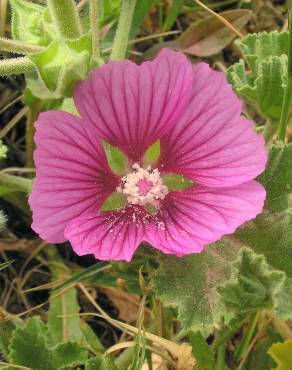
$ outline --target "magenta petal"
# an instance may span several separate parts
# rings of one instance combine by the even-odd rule
[[[157,248],[165,253],[175,254],[179,256],[191,253],[197,253],[201,251],[205,245],[209,244],[218,240],[224,235],[233,233],[238,226],[253,218],[262,211],[265,198],[265,190],[260,184],[254,181],[251,181],[234,187],[226,188],[208,188],[200,186],[181,192],[170,193],[169,198],[162,216],[162,220],[146,230],[147,234],[147,241]]]
[[[263,137],[254,132],[252,122],[241,118],[242,104],[232,90],[223,73],[216,72],[209,68],[207,64],[201,63],[194,67],[194,82],[191,99],[188,108],[171,131],[162,139],[163,155],[161,162],[161,170],[180,173],[203,185],[213,187],[220,187],[231,186],[246,182],[254,178],[264,170],[267,159]]]
[[[61,111],[52,111],[41,114],[37,123],[35,139],[37,147],[34,156],[36,167],[36,177],[32,193],[28,200],[33,212],[33,222],[32,227],[46,242],[65,242],[64,229],[70,220],[92,210],[97,210],[106,197],[115,189],[117,182],[109,170],[102,147],[98,139],[92,140],[84,128],[85,122],[78,117]]]
[[[133,159],[138,160],[143,152],[154,142],[171,129],[187,106],[191,93],[193,77],[191,64],[183,54],[164,49],[154,61],[146,62],[139,66],[130,61],[112,61],[100,68],[93,71],[87,81],[78,83],[74,93],[74,99],[81,116],[87,119],[99,131],[99,136],[111,144],[119,147]]]
[[[98,260],[121,260],[130,261],[136,249],[143,239],[143,229],[138,227],[133,223],[126,222],[122,214],[110,215],[106,213],[97,213],[77,218],[68,224],[65,230],[65,236],[70,242],[75,252],[79,255],[93,254]]]

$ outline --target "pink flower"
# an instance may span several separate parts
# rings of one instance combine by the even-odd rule
[[[78,255],[93,254],[98,260],[130,260],[139,244],[144,241],[165,253],[180,255],[201,252],[204,246],[217,240],[223,235],[233,233],[237,227],[261,212],[265,197],[265,189],[253,179],[263,171],[267,160],[263,139],[254,132],[252,123],[241,116],[242,104],[232,91],[223,73],[213,71],[204,63],[193,66],[183,54],[164,49],[155,60],[138,66],[130,61],[113,61],[102,67],[93,71],[87,81],[81,82],[76,86],[74,98],[80,117],[61,111],[51,111],[41,114],[36,125],[36,139],[37,148],[34,155],[37,175],[29,202],[33,212],[33,228],[46,242],[57,243],[69,240]],[[116,147],[127,155],[131,164],[126,174],[119,176],[112,172],[108,164],[102,140]],[[168,173],[179,174],[194,182],[194,186],[178,191],[171,191],[164,183],[163,176]],[[145,151],[159,139],[161,147],[160,157],[153,168],[143,167],[142,160]],[[126,204],[122,209],[109,211],[99,210],[107,198],[114,191],[126,197]],[[155,212],[151,215],[147,209],[147,204],[155,208]]]

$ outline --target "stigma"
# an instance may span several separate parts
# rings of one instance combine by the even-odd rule
[[[167,186],[163,184],[162,178],[158,169],[151,169],[150,165],[146,169],[139,166],[136,162],[132,167],[133,171],[123,177],[122,177],[120,185],[116,188],[117,192],[125,194],[127,198],[128,204],[144,206],[152,206],[156,208],[159,208],[161,202],[169,192]]]

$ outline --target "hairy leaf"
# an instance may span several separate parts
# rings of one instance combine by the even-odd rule
[[[25,325],[14,330],[9,348],[9,359],[10,363],[30,368],[34,370],[70,370],[77,365],[83,365],[87,358],[87,351],[79,346],[77,343],[67,342],[62,343],[54,347],[50,347],[48,344],[48,330],[45,324],[41,321],[39,317],[35,316],[27,321]]]
[[[37,315],[30,319],[29,319],[24,327],[17,328],[13,333],[10,346],[9,345],[10,353],[9,359],[13,364],[17,365],[29,367],[35,370],[53,370],[51,366],[52,355],[47,346],[47,328]]]
[[[243,248],[240,252],[238,259],[232,264],[231,279],[217,286],[215,290],[219,293],[220,301],[224,308],[234,316],[264,309],[277,309],[279,304],[280,291],[284,288],[286,278],[285,273],[280,271],[271,269],[265,260],[264,256],[258,255],[248,248]],[[291,309],[292,312],[292,304]]]
[[[89,36],[86,35],[77,40],[61,40],[52,42],[45,50],[38,53],[31,54],[29,57],[36,65],[40,75],[47,88],[60,96],[72,97],[73,89],[77,81],[85,79],[89,71],[89,67],[91,51],[91,41]]]
[[[236,42],[242,53],[246,63],[242,60],[231,67],[228,72],[228,79],[236,91],[246,102],[250,104],[266,118],[272,121],[278,121],[280,117],[284,90],[287,83],[287,62],[288,40],[288,32],[274,32],[268,33],[264,32],[257,34],[251,34]]]
[[[27,43],[41,45],[47,45],[51,40],[49,36],[45,31],[43,23],[43,16],[45,8],[32,2],[24,0],[9,0],[12,8],[12,21],[11,25],[12,35],[14,39],[26,42]]]
[[[220,242],[209,246],[200,253],[178,258],[178,257],[166,255],[160,255],[159,260],[160,266],[152,280],[152,286],[155,292],[165,305],[177,308],[178,312],[178,317],[182,322],[186,329],[195,331],[201,330],[204,335],[209,334],[213,327],[220,317],[222,313],[218,309],[213,290],[214,287],[218,282],[223,281],[229,276],[230,270],[230,261],[235,258],[237,251],[237,247],[228,240],[223,240]]]

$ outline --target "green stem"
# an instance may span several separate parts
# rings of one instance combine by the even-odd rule
[[[0,37],[0,50],[2,51],[25,55],[42,51],[44,48],[40,46],[28,44],[15,40],[8,39]]]
[[[286,134],[286,130],[289,122],[289,118],[290,108],[292,96],[292,22],[291,9],[289,12],[289,35],[288,58],[288,69],[287,84],[284,92],[284,96],[282,106],[280,121],[278,132],[278,138],[279,140],[284,142],[285,140]]]
[[[48,0],[47,3],[56,29],[59,37],[63,39],[76,39],[82,36],[82,29],[80,20],[76,6],[75,0]]]
[[[35,65],[29,58],[25,57],[20,57],[22,58],[9,59],[5,59],[0,61],[0,76],[5,76],[17,74],[27,73],[34,72],[36,71],[36,67]]]
[[[131,347],[126,349],[116,358],[115,362],[116,366],[120,368],[128,368],[130,365],[132,361],[135,354],[135,348]]]
[[[10,187],[14,188],[14,189],[22,192],[29,193],[31,192],[32,186],[33,181],[29,179],[23,178],[24,177],[10,175],[0,171],[0,183],[1,183]]]
[[[129,36],[129,34],[132,22],[135,7],[136,3],[136,0],[122,0],[122,5],[118,25],[114,40],[113,47],[110,60],[121,60],[125,58]]]
[[[102,58],[101,59],[100,48],[100,37],[99,16],[99,11],[100,7],[99,0],[90,0],[90,24],[91,28],[92,46],[92,58],[91,60],[92,66],[100,66],[104,64],[104,62]]]
[[[266,142],[268,143],[273,137],[277,130],[278,126],[278,121],[274,120],[268,120],[265,125],[263,131],[263,137],[264,137]]]
[[[26,133],[26,166],[28,167],[32,167],[34,166],[33,155],[34,147],[35,149],[34,142],[34,132],[35,134],[34,124],[37,119],[41,109],[41,106],[42,100],[38,98],[35,98],[35,100],[29,112],[27,120]]]
[[[237,332],[239,328],[243,325],[246,319],[244,317],[244,319],[240,321],[234,326],[230,328],[225,331],[220,333],[213,343],[212,342],[211,348],[215,351],[224,343]]]
[[[216,370],[224,370],[225,368],[225,345],[223,344],[219,346],[217,350],[216,368]]]
[[[235,354],[235,356],[238,361],[242,359],[244,356],[248,348],[250,342],[253,336],[257,326],[258,321],[260,314],[260,312],[257,312],[251,319],[248,326],[246,331],[242,339],[239,347]]]

